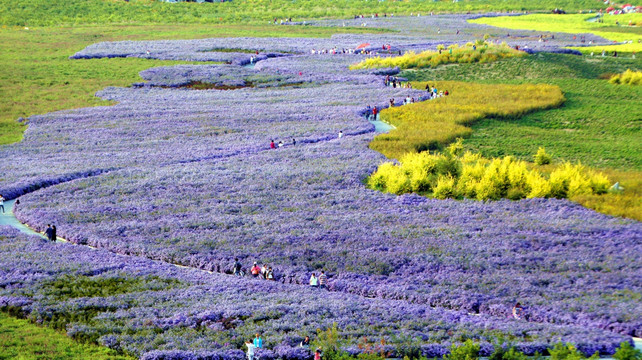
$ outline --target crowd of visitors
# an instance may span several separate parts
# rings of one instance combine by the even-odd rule
[[[276,281],[276,277],[273,268],[267,264],[260,265],[255,261],[249,271],[250,275],[254,278],[272,281]],[[324,271],[322,270],[318,277],[316,273],[312,273],[309,281],[310,287],[323,289],[327,288],[328,282],[328,278]],[[244,276],[247,274],[238,258],[235,258],[232,267],[232,274],[236,276]]]

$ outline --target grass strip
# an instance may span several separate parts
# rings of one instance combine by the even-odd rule
[[[86,359],[101,360],[125,360],[134,358],[118,354],[116,351],[101,346],[79,343],[52,329],[35,325],[26,320],[13,318],[0,312],[0,355],[0,360],[9,359],[76,360]]]
[[[507,85],[498,84],[488,85],[450,81],[441,81],[437,82],[412,82],[413,87],[423,89],[427,84],[440,90],[448,90],[450,95],[428,101],[382,110],[381,119],[397,127],[388,133],[376,136],[369,146],[389,158],[399,158],[406,153],[440,149],[457,138],[469,136],[473,130],[468,126],[485,117],[496,117],[509,118],[518,117],[532,111],[560,106],[566,100],[558,86],[541,84]]]

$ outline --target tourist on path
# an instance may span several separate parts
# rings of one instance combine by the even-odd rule
[[[261,273],[261,278],[266,279],[267,271],[268,271],[267,264],[264,264],[261,268],[260,275]]]
[[[321,271],[321,273],[318,278],[319,287],[322,289],[325,289],[327,285],[327,276],[326,276],[324,271]]]
[[[52,226],[51,237],[51,241],[55,242],[57,239],[57,230],[55,225]]]
[[[321,360],[321,349],[322,348],[318,347],[315,352],[314,356],[314,360]]]
[[[269,266],[266,275],[266,280],[275,281],[273,270],[271,266]]]
[[[341,131],[339,131],[338,137],[340,140],[343,136],[343,132]]]
[[[312,274],[309,281],[311,287],[316,288],[318,287],[318,279],[315,274],[316,273],[312,273]]]
[[[248,348],[247,353],[248,360],[254,360],[255,348],[254,344],[250,341],[248,341],[245,343],[247,347]]]
[[[260,273],[261,273],[261,269],[258,265],[257,262],[254,262],[252,269],[251,267],[251,272],[252,276],[256,278],[259,277]]]
[[[255,338],[253,342],[253,344],[255,347],[260,349],[263,348],[263,341],[259,334],[260,333],[256,333]]]
[[[51,241],[52,241],[52,235],[53,229],[52,229],[50,224],[47,224],[47,228],[45,232],[45,234],[48,240]]]
[[[309,349],[310,344],[310,340],[309,336],[306,336],[304,340],[300,343],[300,347],[304,348],[305,349]]]
[[[0,207],[2,208],[2,212],[5,213],[4,202],[5,198],[0,194]]]
[[[242,266],[238,258],[235,258],[235,261],[232,268],[233,272],[234,275],[241,276],[241,270]]]
[[[275,145],[274,140],[271,140],[270,144],[270,148],[273,149],[277,148],[276,147],[276,143]]]

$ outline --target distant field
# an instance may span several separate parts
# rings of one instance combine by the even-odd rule
[[[470,11],[488,12],[493,11],[549,11],[555,8],[563,8],[570,11],[597,9],[603,5],[596,0],[523,0],[487,1],[483,0],[439,1],[379,1],[357,0],[237,0],[221,3],[186,3],[172,4],[149,0],[114,1],[104,0],[1,0],[0,5],[0,24],[11,26],[46,26],[64,24],[148,23],[186,23],[199,24],[263,22],[278,19],[291,18],[295,21],[306,19],[331,18],[348,18],[359,14],[370,15],[375,13],[400,15],[421,12],[425,13],[434,12],[458,13]]]
[[[309,37],[328,37],[335,33],[354,32],[377,32],[372,29],[305,27],[289,27],[286,34],[282,28],[262,25],[155,25],[151,26],[133,25],[97,25],[76,27],[47,27],[31,29],[12,28],[0,30],[0,103],[0,145],[20,141],[25,127],[15,120],[19,118],[60,110],[110,104],[94,96],[95,92],[109,86],[127,86],[140,80],[138,73],[151,67],[195,62],[165,61],[135,58],[95,59],[78,61],[67,59],[70,55],[93,43],[104,41],[123,40],[184,39],[215,37],[250,36]]]
[[[602,46],[586,47],[571,47],[586,53],[600,53],[604,48],[608,51],[616,51],[629,53],[642,51],[642,43],[638,42],[642,37],[642,14],[608,15],[604,15],[602,23],[587,20],[595,18],[596,14],[574,14],[568,15],[536,14],[514,17],[490,17],[471,20],[472,23],[483,24],[512,29],[522,29],[551,32],[561,32],[577,34],[584,33],[592,33],[615,42],[631,41],[631,44],[614,45],[607,47]],[[634,26],[628,26],[630,21]]]

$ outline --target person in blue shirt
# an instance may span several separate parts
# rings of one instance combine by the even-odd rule
[[[256,336],[253,343],[256,348],[262,348],[263,346],[263,341],[259,334],[260,333],[256,333]]]

